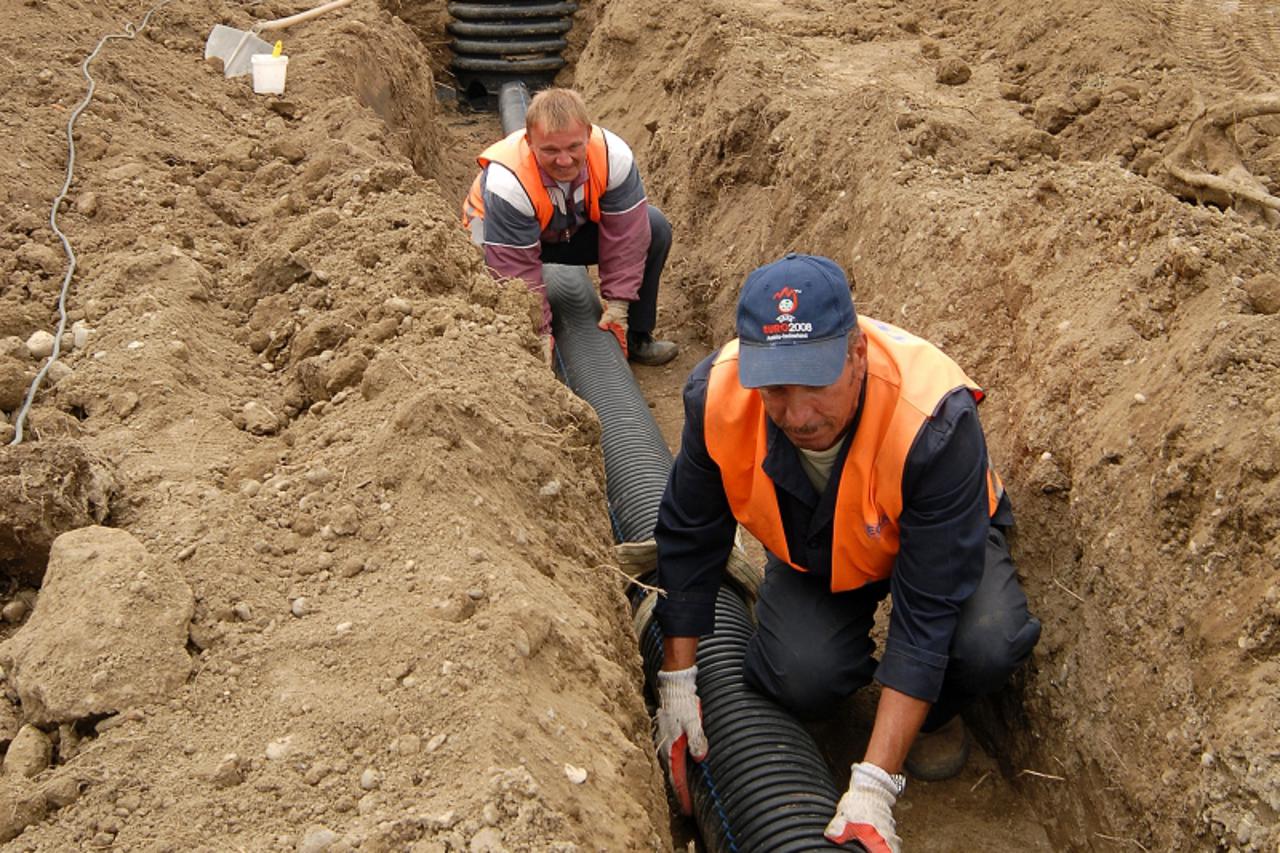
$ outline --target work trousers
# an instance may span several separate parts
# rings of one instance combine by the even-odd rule
[[[804,719],[817,719],[834,714],[842,700],[872,681],[877,665],[870,633],[878,603],[889,593],[889,581],[880,581],[845,593],[831,593],[826,579],[799,572],[771,555],[756,606],[758,629],[749,643],[744,662],[746,682]],[[987,538],[984,574],[975,593],[962,605],[939,697],[931,709],[922,730],[931,732],[955,716],[963,707],[977,697],[998,691],[1029,655],[1040,635],[1040,622],[1029,614],[1026,597],[1018,582],[1003,532],[992,526]]]
[[[636,300],[630,303],[628,314],[628,330],[630,336],[649,336],[656,326],[659,283],[672,244],[672,229],[664,214],[650,203],[648,210],[651,238],[646,258],[642,284]],[[569,241],[556,243],[542,242],[541,257],[543,263],[582,266],[598,264],[599,229],[595,222],[588,221],[572,235]]]

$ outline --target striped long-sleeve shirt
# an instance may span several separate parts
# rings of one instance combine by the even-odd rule
[[[542,275],[541,247],[544,242],[565,242],[589,221],[584,205],[584,190],[587,180],[586,168],[565,188],[540,168],[538,172],[553,203],[554,213],[545,230],[540,228],[532,202],[512,170],[492,162],[483,173],[484,217],[483,228],[473,229],[473,239],[483,245],[486,263],[496,276],[522,279],[530,289],[542,296],[543,319],[541,332],[549,331],[551,316]],[[600,199],[600,209],[598,258],[602,297],[634,302],[641,286],[650,237],[647,198],[632,150],[622,139],[608,130],[603,130],[608,152],[608,181]]]

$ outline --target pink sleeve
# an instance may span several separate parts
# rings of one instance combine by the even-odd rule
[[[599,225],[599,270],[602,296],[606,299],[636,300],[642,283],[646,257],[651,239],[647,202],[643,200],[630,209],[620,213],[602,213]]]

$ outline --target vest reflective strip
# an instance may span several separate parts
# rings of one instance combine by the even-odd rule
[[[514,132],[485,150],[476,160],[482,171],[476,176],[462,205],[462,226],[469,229],[472,218],[484,216],[482,181],[483,170],[491,163],[497,162],[511,170],[529,197],[541,228],[545,229],[554,215],[554,206],[543,182],[536,160],[526,140],[526,130],[522,129]],[[608,184],[608,152],[603,130],[593,124],[587,145],[587,181],[584,187],[584,205],[589,219],[594,222],[600,221],[600,198]]]
[[[836,500],[832,557],[832,591],[846,591],[889,576],[900,544],[898,522],[902,509],[902,478],[906,458],[920,430],[947,394],[963,386],[981,400],[981,391],[952,360],[932,345],[891,325],[860,317],[859,324],[868,341],[868,375],[861,419],[841,472]],[[736,340],[723,348],[711,371],[706,402],[705,437],[709,454],[720,468],[728,502],[739,523],[757,537],[768,550],[800,571],[806,570],[790,557],[774,485],[762,469],[767,450],[766,414],[758,393],[740,386],[737,367],[738,346]],[[993,514],[1002,488],[994,470],[988,469],[988,504]]]

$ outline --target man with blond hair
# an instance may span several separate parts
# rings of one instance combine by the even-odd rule
[[[571,89],[553,88],[537,93],[527,109],[526,126],[486,149],[477,159],[481,169],[463,205],[463,222],[477,245],[483,246],[486,263],[495,276],[520,279],[543,300],[539,331],[550,355],[551,316],[542,271],[542,264],[598,265],[603,305],[599,326],[614,332],[630,360],[647,365],[662,365],[677,356],[677,345],[654,338],[659,281],[671,244],[671,227],[664,215],[648,202],[631,148],[616,135],[592,123],[581,95]]]

